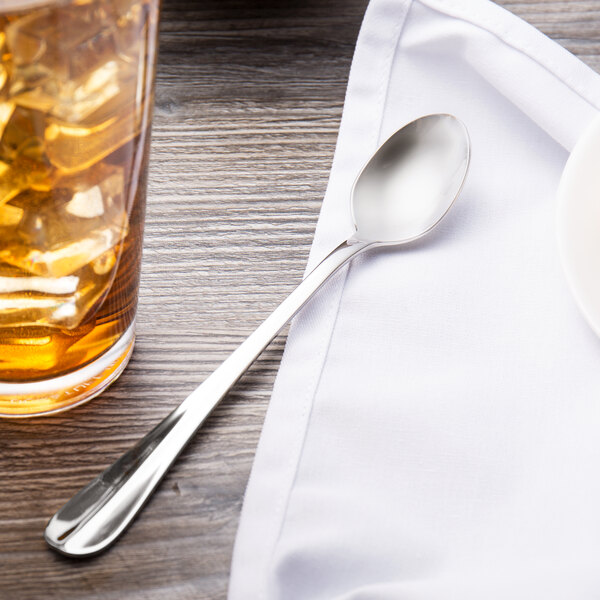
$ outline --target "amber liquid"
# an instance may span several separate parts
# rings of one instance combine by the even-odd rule
[[[95,360],[110,348],[132,324],[135,315],[141,253],[158,6],[159,0],[73,0],[0,16],[0,382],[32,382],[65,375]]]

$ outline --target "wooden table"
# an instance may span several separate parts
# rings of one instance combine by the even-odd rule
[[[29,421],[0,421],[0,600],[136,600],[225,599],[232,547],[249,470],[284,343],[282,335],[234,389],[176,465],[139,519],[112,550],[96,558],[80,561],[60,557],[47,549],[41,536],[48,517],[73,494],[160,420],[223,360],[301,279],[333,154],[352,53],[367,0],[164,0],[146,236],[136,352],[126,373],[102,397],[65,415]],[[596,0],[503,0],[499,3],[531,22],[600,71],[600,3]]]

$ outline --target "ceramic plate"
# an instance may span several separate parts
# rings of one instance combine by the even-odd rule
[[[566,166],[560,183],[558,195],[558,229],[559,245],[566,274],[577,302],[585,317],[596,333],[600,336],[600,118],[597,118],[579,141]]]

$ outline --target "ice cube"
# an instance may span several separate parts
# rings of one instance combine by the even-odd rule
[[[56,179],[54,188],[45,192],[30,190],[24,191],[6,205],[23,210],[22,217],[16,226],[0,227],[0,237],[3,241],[0,251],[0,260],[34,275],[57,278],[71,275],[118,245],[128,233],[128,217],[125,204],[123,169],[117,166],[100,164],[82,176],[66,176]]]
[[[54,326],[66,326],[77,313],[75,301],[69,297],[40,295],[34,296],[30,294],[11,294],[6,297],[0,293],[0,328],[5,327]]]
[[[10,294],[20,292],[37,292],[49,295],[58,295],[71,294],[77,291],[79,281],[79,277],[75,276],[69,276],[58,278],[50,278],[25,276],[14,274],[11,276],[5,275],[0,275],[0,297],[5,294]]]
[[[66,172],[76,172],[87,168],[104,158],[138,135],[141,131],[144,103],[136,101],[137,78],[132,78],[125,87],[121,88],[120,93],[104,103],[102,107],[77,123],[72,123],[49,115],[45,132],[46,153],[51,163]]]
[[[83,81],[71,81],[69,85],[64,85],[59,98],[59,102],[50,110],[50,114],[69,122],[78,122],[92,114],[110,100],[119,94],[121,90],[120,78],[124,78],[129,70],[126,65],[120,65],[116,60],[110,60],[95,70]]]
[[[122,213],[120,222],[111,223],[89,232],[84,237],[50,250],[42,250],[25,243],[12,245],[7,250],[0,250],[0,260],[19,267],[29,272],[47,276],[60,277],[73,273],[83,266],[91,262],[105,252],[118,244],[125,236],[127,232],[126,214]],[[36,220],[34,224],[39,225],[40,221]]]
[[[14,269],[16,273],[7,274],[7,267],[0,266],[0,328],[37,326],[42,327],[56,327],[71,330],[79,326],[92,312],[109,290],[113,274],[109,271],[100,276],[89,267],[85,267],[76,275],[55,278],[51,277],[29,276],[21,271]]]
[[[20,106],[44,112],[71,123],[76,123],[84,119],[99,109],[107,102],[121,92],[125,81],[132,76],[133,67],[124,61],[120,60],[110,60],[80,78],[63,81],[47,74],[41,81],[36,80],[37,73],[30,74],[31,67],[16,70],[11,80],[10,91],[11,101]]]
[[[34,64],[41,65],[50,75],[66,80],[76,78],[104,63],[117,52],[113,35],[115,25],[99,2],[81,6],[71,4],[64,8],[53,8],[35,11],[27,16],[12,21],[6,28],[7,49],[12,53],[14,63],[17,68]]]

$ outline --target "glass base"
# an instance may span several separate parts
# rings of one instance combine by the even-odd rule
[[[32,383],[4,383],[0,381],[0,418],[19,418],[45,415],[70,409],[91,399],[99,394],[118,378],[127,365],[131,356],[135,340],[134,322],[112,348],[93,362],[76,371],[60,377]]]

